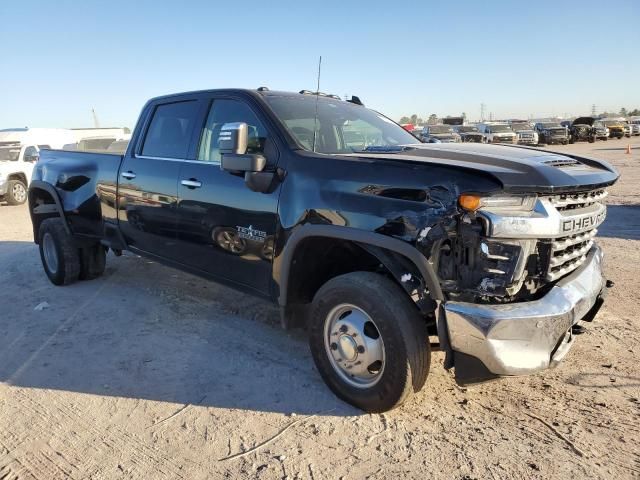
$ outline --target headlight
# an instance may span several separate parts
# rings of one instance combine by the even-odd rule
[[[535,196],[504,195],[488,196],[482,196],[471,194],[463,194],[459,196],[459,204],[462,209],[469,211],[476,211],[481,210],[501,212],[502,211],[524,211],[522,212],[532,211],[535,205],[537,197]]]

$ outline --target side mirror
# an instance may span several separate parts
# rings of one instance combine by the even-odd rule
[[[248,144],[248,127],[246,123],[242,122],[236,122],[234,123],[227,123],[222,126],[219,136],[219,150],[222,155],[229,154],[242,155],[246,153]]]

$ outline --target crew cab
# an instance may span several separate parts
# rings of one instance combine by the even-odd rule
[[[505,123],[482,123],[478,125],[479,130],[484,134],[486,143],[506,143],[517,144],[517,135],[511,128],[509,124]]]
[[[421,140],[426,143],[455,143],[460,142],[460,136],[455,131],[453,126],[444,124],[440,124],[436,125],[428,125],[423,127],[420,136]]]
[[[517,137],[517,143],[524,145],[531,145],[536,146],[539,142],[539,136],[530,123],[523,121],[512,121],[510,124],[512,130],[516,133]]]
[[[566,127],[556,122],[539,122],[535,124],[534,128],[538,135],[538,140],[540,144],[545,144],[549,145],[558,144],[566,145],[569,141],[568,127]]]
[[[118,255],[127,250],[278,303],[284,328],[306,326],[316,369],[337,396],[366,411],[381,412],[398,406],[426,384],[433,344],[445,352],[445,368],[454,368],[457,382],[466,385],[499,377],[536,373],[558,364],[574,343],[574,334],[594,318],[603,301],[606,288],[602,251],[593,238],[605,217],[607,188],[617,180],[619,174],[606,162],[523,147],[470,143],[424,144],[388,118],[365,107],[357,96],[348,101],[316,92],[276,92],[263,87],[256,90],[224,89],[155,97],[144,106],[125,155],[45,150],[35,166],[29,192],[29,209],[44,271],[52,283],[60,286],[102,275],[108,248]]]
[[[620,120],[610,119],[601,119],[600,123],[609,130],[609,138],[613,138],[620,139],[625,136],[625,131],[624,124]]]
[[[608,138],[608,129],[603,125],[598,125],[598,120],[593,117],[579,117],[572,122],[569,131],[569,143],[573,143],[581,141],[587,141],[591,143],[595,142],[597,138],[601,138],[603,135]]]
[[[454,131],[459,135],[461,142],[484,143],[486,142],[484,135],[480,132],[477,126],[473,125],[457,125],[453,127]]]

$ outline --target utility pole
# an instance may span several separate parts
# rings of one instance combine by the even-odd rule
[[[94,128],[100,128],[98,118],[94,108],[91,109],[92,113],[94,125]]]

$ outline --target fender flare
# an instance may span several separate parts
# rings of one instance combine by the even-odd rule
[[[34,220],[34,207],[31,203],[32,191],[38,189],[43,190],[50,194],[54,201],[55,209],[62,220],[63,218],[63,224],[66,232],[70,235],[72,233],[68,224],[61,200],[54,186],[46,182],[39,180],[32,180],[29,186],[29,211],[33,225],[35,225]],[[37,232],[34,231],[34,237],[37,237]]]
[[[331,225],[306,224],[294,228],[293,232],[287,241],[280,259],[279,293],[278,302],[281,307],[286,307],[288,295],[288,284],[293,256],[299,243],[306,238],[315,237],[325,237],[346,240],[387,249],[405,257],[414,264],[424,279],[430,295],[433,300],[444,301],[444,297],[438,279],[431,263],[415,247],[404,241],[377,233],[357,229],[350,227]]]

